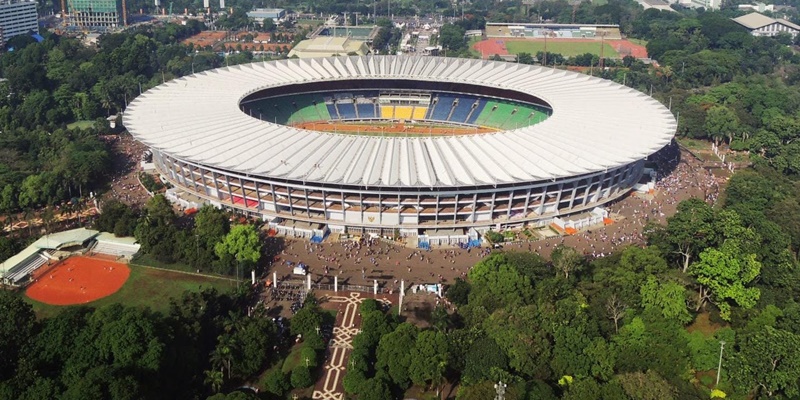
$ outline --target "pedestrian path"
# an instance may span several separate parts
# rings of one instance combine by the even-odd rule
[[[338,310],[331,340],[329,344],[329,349],[322,376],[316,384],[311,399],[320,400],[344,400],[344,392],[342,382],[352,348],[352,339],[360,332],[361,318],[359,307],[363,300],[374,297],[358,292],[350,292],[349,294],[328,296],[327,301],[332,304],[336,304]],[[384,298],[375,299],[391,306],[391,301]]]

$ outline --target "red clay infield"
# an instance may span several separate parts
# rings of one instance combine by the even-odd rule
[[[69,258],[50,268],[43,266],[42,271],[26,291],[27,296],[35,300],[52,305],[63,305],[84,304],[111,295],[120,289],[130,275],[130,269],[124,264],[106,260],[79,256]]]

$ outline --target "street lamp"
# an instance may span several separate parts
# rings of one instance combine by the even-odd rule
[[[716,385],[718,385],[720,380],[721,372],[722,357],[723,353],[724,346],[726,342],[721,340],[720,343],[720,352],[718,368],[717,373],[716,381]]]

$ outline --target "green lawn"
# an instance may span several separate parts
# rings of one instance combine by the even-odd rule
[[[73,122],[67,125],[68,130],[69,129],[85,129],[90,128],[94,126],[95,121],[91,120],[81,120],[79,121]]]
[[[681,137],[676,137],[676,141],[680,144],[691,150],[711,150],[711,144],[709,141],[693,139],[689,138]]]
[[[129,279],[118,292],[112,295],[84,305],[91,307],[100,307],[115,303],[120,303],[130,306],[146,306],[156,311],[164,312],[168,310],[170,298],[179,296],[185,291],[199,291],[205,288],[213,287],[221,291],[230,290],[235,285],[232,280],[210,276],[205,276],[138,266],[130,265],[131,271]],[[55,306],[42,303],[23,296],[28,303],[32,304],[37,315],[41,318],[53,316],[70,306]]]
[[[646,46],[648,42],[646,41],[648,40],[632,38],[627,38],[627,40],[635,44],[643,46]]]
[[[559,53],[565,57],[569,57],[588,53],[600,55],[601,43],[604,48],[604,52],[603,56],[609,58],[615,58],[619,56],[612,46],[607,43],[602,43],[601,41],[591,42],[581,42],[561,40],[547,40],[547,49],[548,53]],[[511,54],[528,53],[534,56],[540,51],[544,51],[544,41],[526,41],[510,40],[505,42],[506,47]]]

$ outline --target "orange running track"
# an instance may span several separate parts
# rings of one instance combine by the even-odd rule
[[[63,305],[84,304],[110,295],[118,291],[130,276],[130,270],[127,265],[111,261],[80,256],[74,256],[62,261],[54,267],[38,276],[26,291],[26,295],[32,299],[51,305]]]

